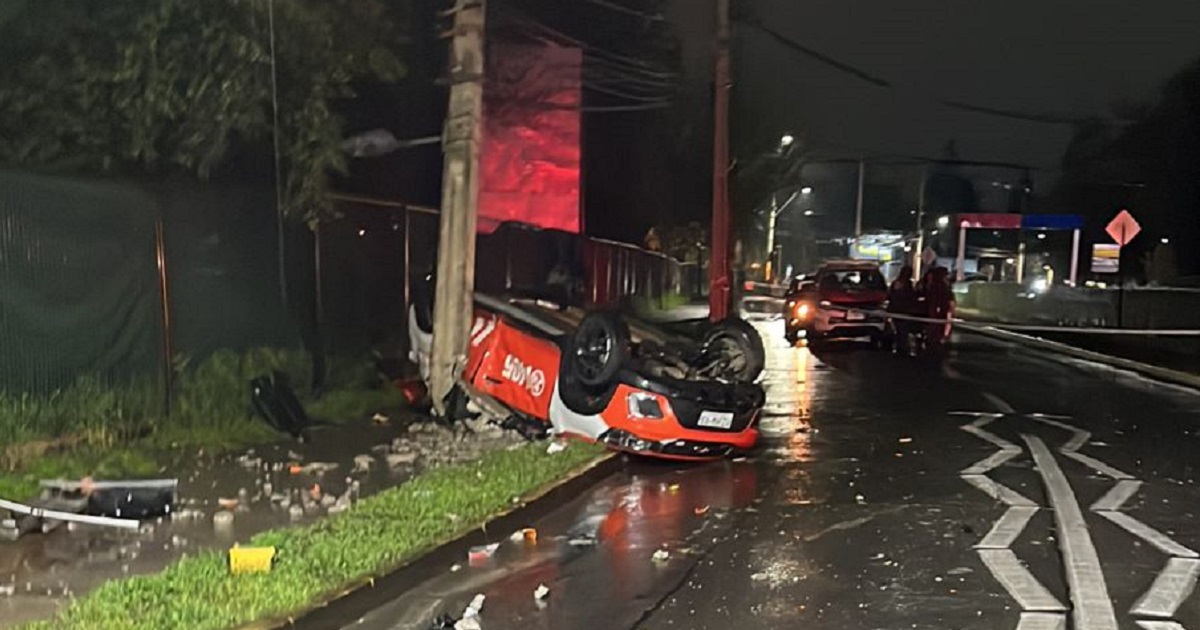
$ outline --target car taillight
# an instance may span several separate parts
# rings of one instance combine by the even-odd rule
[[[639,419],[664,419],[663,411],[658,397],[652,394],[640,392],[633,392],[628,395],[628,410],[630,418]]]

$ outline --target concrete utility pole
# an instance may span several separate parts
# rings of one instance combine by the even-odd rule
[[[924,234],[924,220],[926,205],[926,187],[929,175],[929,168],[927,164],[922,169],[922,178],[920,183],[916,225],[918,234],[917,239],[916,250],[914,254],[913,266],[915,279],[918,280],[922,277],[922,267],[925,243]]]
[[[731,275],[729,249],[731,225],[728,189],[729,151],[729,101],[731,84],[730,41],[730,0],[716,0],[717,11],[716,55],[714,85],[713,197],[710,258],[709,263],[709,292],[710,320],[716,322],[724,319],[729,315],[731,298]]]
[[[444,399],[455,383],[468,349],[469,332],[473,313],[473,300],[480,148],[483,103],[485,0],[456,0],[452,12],[454,16],[449,62],[450,96],[444,131],[444,167],[435,299],[434,304],[430,388],[435,414],[445,414]]]
[[[857,192],[857,198],[855,219],[854,234],[856,239],[862,236],[862,224],[864,204],[865,171],[866,167],[865,159],[860,158],[859,162]]]

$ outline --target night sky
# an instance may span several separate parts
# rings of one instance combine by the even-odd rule
[[[939,104],[942,99],[1041,114],[1109,117],[1116,101],[1154,101],[1163,81],[1200,53],[1200,3],[1193,0],[1153,0],[1142,3],[1070,0],[1011,0],[1004,2],[948,2],[944,0],[751,0],[742,5],[766,23],[814,49],[890,82],[895,88],[880,88],[788,50],[752,27],[739,27],[736,43],[736,84],[741,108],[734,123],[743,142],[764,141],[790,126],[814,145],[847,152],[898,153],[936,156],[948,140],[954,139],[963,158],[1013,162],[1055,168],[1071,131],[1069,126],[1019,121],[953,110]]]

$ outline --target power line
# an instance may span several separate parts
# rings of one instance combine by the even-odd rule
[[[645,19],[651,21],[664,21],[662,14],[650,14],[606,0],[585,0],[586,2],[624,14]]]
[[[863,70],[806,46],[755,19],[742,18],[739,22],[764,33],[786,47],[859,79],[881,88],[891,89],[895,87],[891,82],[873,75]],[[933,99],[943,106],[975,113],[1010,119],[1049,124],[1061,124],[1074,125],[1085,121],[1084,117],[1073,117],[1061,115],[1024,112],[949,100]]]

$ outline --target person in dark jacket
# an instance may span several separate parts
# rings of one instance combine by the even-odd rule
[[[944,267],[936,267],[930,273],[924,293],[927,310],[927,316],[932,319],[942,320],[947,323],[929,323],[927,330],[927,343],[931,348],[940,349],[948,335],[949,321],[953,316],[956,305],[956,300],[949,277],[949,271]]]
[[[888,311],[895,314],[912,316],[920,314],[920,307],[919,296],[913,281],[913,267],[905,265],[888,289]],[[908,354],[910,350],[911,335],[914,330],[913,322],[905,319],[891,318],[895,335],[895,351],[902,354]]]

